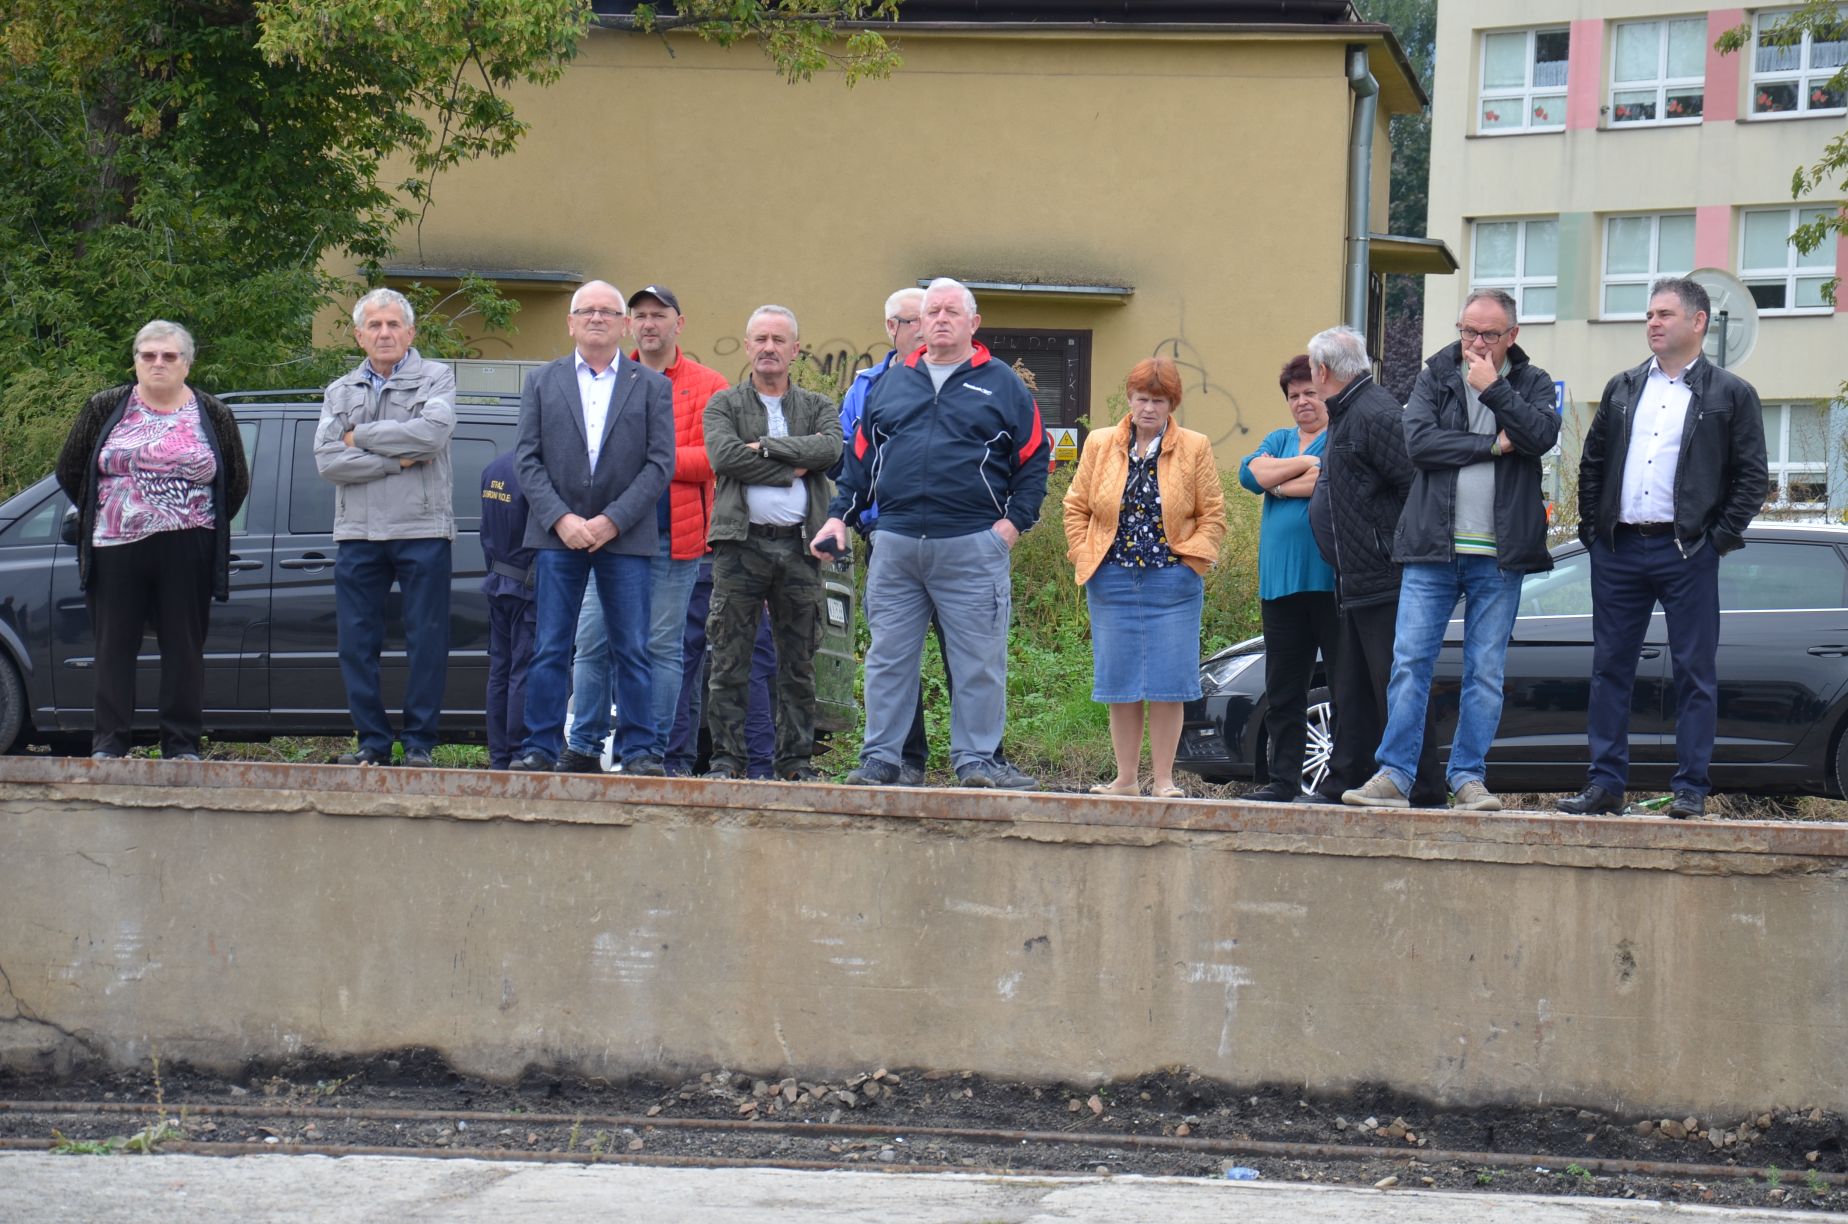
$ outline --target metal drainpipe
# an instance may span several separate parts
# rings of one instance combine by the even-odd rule
[[[1378,83],[1369,72],[1368,52],[1364,46],[1352,46],[1348,50],[1347,79],[1354,96],[1353,119],[1349,145],[1346,258],[1344,281],[1345,323],[1359,331],[1366,331],[1370,264],[1370,218],[1373,136],[1377,110]]]

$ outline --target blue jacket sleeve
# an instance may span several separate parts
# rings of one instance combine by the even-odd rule
[[[1045,493],[1050,464],[1050,443],[1036,402],[1022,384],[1018,389],[1022,403],[1019,407],[1022,419],[1014,434],[1017,445],[1014,469],[1010,478],[1004,516],[1023,534],[1037,522]]]
[[[1288,431],[1282,430],[1275,430],[1268,434],[1256,449],[1241,461],[1238,476],[1241,485],[1251,493],[1262,496],[1268,492],[1251,473],[1250,466],[1253,459],[1260,457],[1281,458],[1280,436]]]

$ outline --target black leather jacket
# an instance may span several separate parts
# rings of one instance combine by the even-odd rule
[[[1430,357],[1418,376],[1403,418],[1406,449],[1416,471],[1394,539],[1393,559],[1401,563],[1450,563],[1454,558],[1454,525],[1458,469],[1489,459],[1494,436],[1471,433],[1460,343],[1452,343]],[[1481,393],[1482,403],[1493,413],[1498,428],[1507,433],[1515,452],[1494,458],[1494,527],[1499,568],[1518,573],[1543,572],[1553,567],[1547,544],[1541,457],[1556,444],[1561,426],[1554,380],[1516,345],[1508,350],[1509,371]]]
[[[1755,389],[1748,382],[1699,356],[1686,376],[1690,394],[1674,481],[1674,536],[1685,555],[1709,543],[1722,555],[1744,545],[1743,531],[1763,505],[1767,487],[1767,464],[1761,406]],[[1579,476],[1580,539],[1588,545],[1595,537],[1610,546],[1619,517],[1624,470],[1636,406],[1654,358],[1613,377],[1607,384],[1584,443]]]

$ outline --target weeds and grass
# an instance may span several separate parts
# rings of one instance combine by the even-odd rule
[[[159,1054],[157,1048],[150,1055],[154,1096],[157,1113],[154,1120],[140,1130],[125,1136],[116,1136],[101,1140],[84,1140],[67,1137],[56,1129],[52,1130],[52,1153],[70,1155],[112,1155],[120,1152],[152,1155],[161,1144],[185,1139],[185,1111],[183,1107],[178,1118],[168,1118],[165,1113]]]
[[[1779,1187],[1783,1179],[1783,1174],[1779,1167],[1774,1164],[1767,1167],[1765,1180],[1770,1189]]]
[[[1475,1172],[1475,1183],[1479,1186],[1487,1187],[1493,1183],[1496,1177],[1495,1171],[1487,1169],[1482,1169]]]
[[[1804,1182],[1805,1186],[1812,1194],[1820,1196],[1826,1194],[1828,1190],[1828,1185],[1817,1169],[1812,1168],[1805,1171]]]
[[[1592,1188],[1594,1181],[1593,1173],[1576,1163],[1568,1164],[1565,1172],[1565,1176],[1575,1179],[1579,1182],[1582,1189],[1588,1190]]]

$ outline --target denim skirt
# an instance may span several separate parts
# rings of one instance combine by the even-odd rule
[[[1130,568],[1104,562],[1085,585],[1092,630],[1094,661],[1093,701],[1110,704],[1144,701],[1183,702],[1200,698],[1199,643],[1203,604],[1203,580],[1184,563],[1157,568]]]

